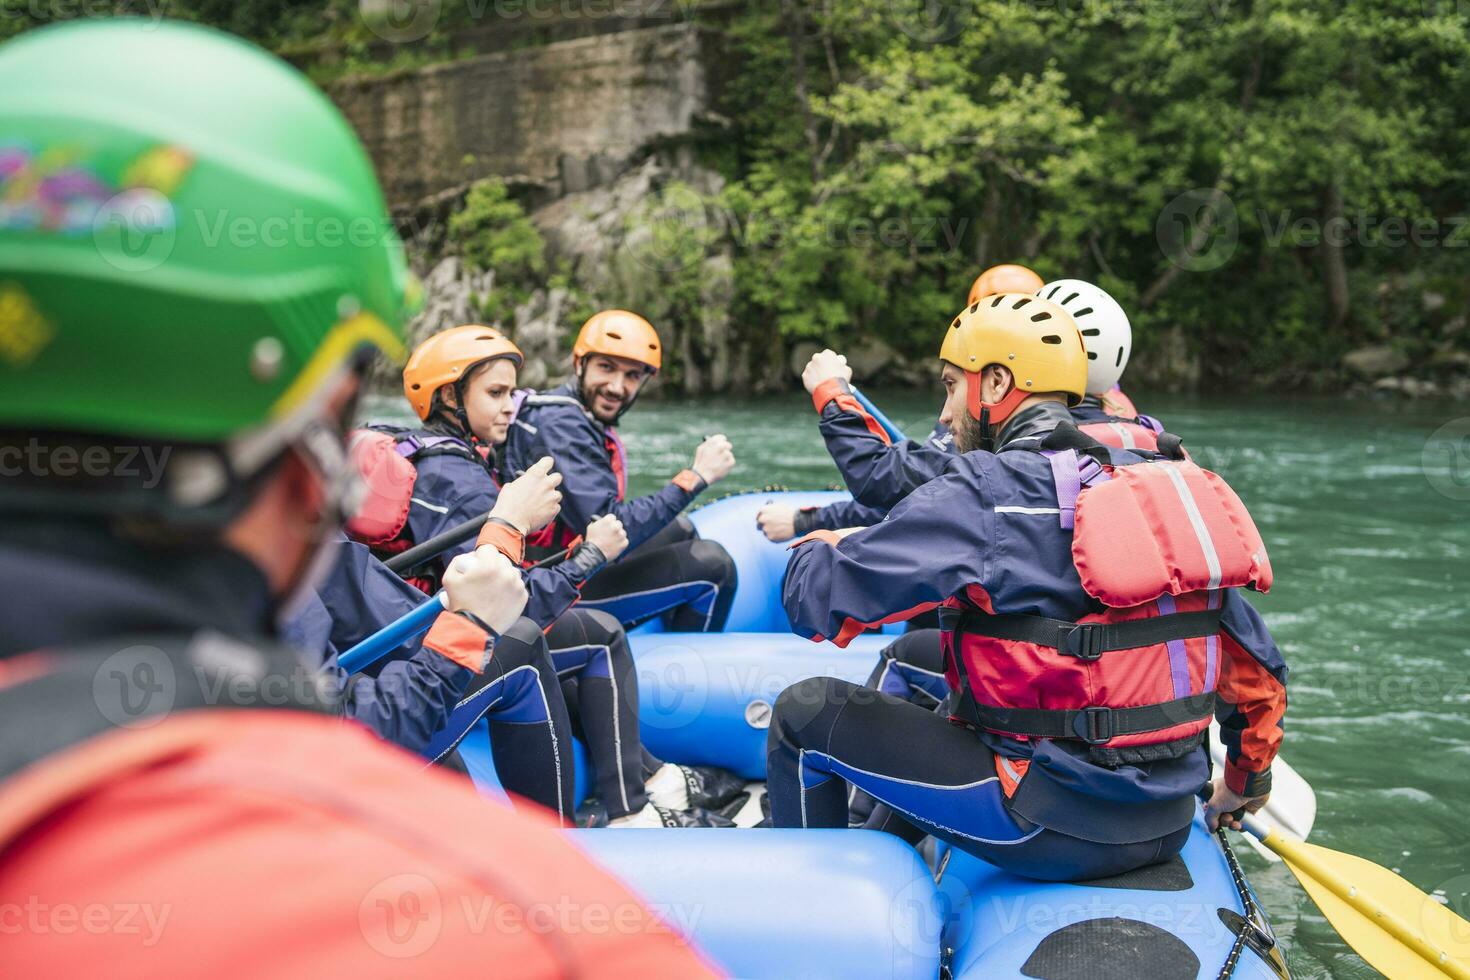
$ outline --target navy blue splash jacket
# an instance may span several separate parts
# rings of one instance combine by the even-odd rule
[[[518,475],[545,455],[553,458],[555,470],[564,476],[562,511],[549,530],[531,540],[542,547],[561,548],[583,533],[595,517],[613,514],[621,520],[629,539],[628,552],[655,535],[677,517],[705,487],[705,482],[690,469],[683,470],[655,493],[626,500],[627,461],[624,447],[614,427],[602,424],[584,408],[573,381],[546,392],[529,394],[520,407],[505,448],[506,471]]]
[[[999,453],[977,451],[950,458],[947,471],[907,495],[880,523],[837,541],[829,531],[817,531],[795,544],[783,585],[783,604],[796,632],[814,639],[830,638],[841,647],[869,627],[909,618],[953,598],[970,603],[986,596],[995,613],[1020,613],[1074,621],[1092,611],[1092,601],[1083,590],[1071,553],[1071,532],[1058,524],[1056,486],[1050,463],[1039,451],[1045,438],[1069,417],[1063,405],[1047,403],[1018,412],[1001,433]],[[1208,779],[1208,756],[1203,746],[1175,759],[1110,768],[1090,762],[1085,746],[1065,740],[1017,740],[983,731],[979,735],[998,755],[1030,761],[1027,778],[1042,781],[1030,787],[1028,819],[1066,834],[1099,841],[1124,842],[1166,834],[1184,825],[1193,815],[1193,796]],[[1223,657],[1217,688],[1217,712],[1228,754],[1227,781],[1239,792],[1262,785],[1281,740],[1287,667],[1258,612],[1234,590],[1225,590],[1222,609]],[[1112,826],[1098,799],[1127,803],[1126,826]],[[1115,461],[1139,459],[1118,449]]]

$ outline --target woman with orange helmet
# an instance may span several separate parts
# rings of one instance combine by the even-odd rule
[[[521,472],[547,454],[564,477],[562,511],[550,527],[530,544],[545,551],[563,547],[587,531],[598,515],[617,515],[627,530],[631,552],[582,590],[583,604],[608,611],[628,626],[663,616],[675,630],[687,631],[720,630],[727,618],[734,594],[735,568],[727,552],[717,543],[698,540],[691,523],[679,515],[703,489],[723,478],[735,464],[730,444],[723,435],[710,436],[697,448],[692,465],[655,493],[626,500],[627,456],[615,426],[648,381],[662,366],[662,347],[656,331],[642,316],[623,310],[606,310],[591,317],[582,327],[573,346],[573,377],[560,387],[527,396],[507,443],[506,459],[510,472]]]
[[[582,591],[607,563],[621,556],[628,542],[617,515],[608,515],[592,522],[564,560],[548,567],[529,567],[522,573],[529,596],[525,616],[534,627],[508,639],[537,645],[543,632],[559,686],[544,696],[574,707],[572,718],[587,743],[610,826],[730,826],[704,808],[726,804],[744,788],[740,781],[720,771],[687,769],[663,763],[643,750],[639,738],[637,681],[623,629],[616,618],[592,608],[573,608]],[[526,481],[561,481],[545,457],[502,488],[496,450],[505,440],[516,410],[515,376],[524,358],[515,344],[494,328],[469,324],[430,336],[414,350],[403,372],[404,394],[424,426],[417,430],[378,430],[392,436],[392,449],[377,461],[402,468],[371,501],[397,493],[396,513],[405,514],[399,528],[379,527],[367,542],[385,556],[431,538],[479,515],[492,514],[484,535],[493,534],[503,508],[524,535],[540,529],[556,515],[555,507],[522,517],[516,503]],[[451,760],[456,745],[504,694],[491,671],[471,683],[446,725],[424,750],[431,758]],[[490,719],[497,761],[515,758],[513,734],[502,730]],[[444,560],[475,544],[468,541],[417,573],[417,581],[431,590]],[[560,752],[556,763],[565,780],[571,772],[571,756]],[[379,476],[389,467],[377,465],[367,476]]]

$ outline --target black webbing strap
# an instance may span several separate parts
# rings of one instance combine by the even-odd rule
[[[1147,647],[1171,641],[1210,636],[1220,632],[1221,609],[1173,614],[1115,623],[1080,623],[1020,614],[993,615],[980,612],[941,609],[941,627],[956,632],[1045,646],[1085,661],[1096,660],[1105,652]]]
[[[1104,744],[1115,737],[1163,730],[1178,725],[1201,720],[1212,716],[1216,698],[1215,692],[1210,691],[1160,704],[1126,708],[1094,707],[1074,710],[1054,709],[1006,708],[978,705],[972,696],[963,698],[960,717],[982,728],[1010,734],[1047,738],[1077,739],[1092,745]]]

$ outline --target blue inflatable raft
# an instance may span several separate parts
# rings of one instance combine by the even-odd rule
[[[1010,875],[955,849],[939,846],[927,861],[899,839],[870,831],[728,830],[568,831],[577,843],[630,884],[670,925],[688,936],[718,966],[735,977],[1040,978],[1044,980],[1138,980],[1235,977],[1267,980],[1288,975],[1272,933],[1227,845],[1198,818],[1182,854],[1166,863],[1100,881],[1072,884],[1043,883]],[[726,767],[755,782],[764,780],[766,732],[774,699],[786,686],[809,676],[829,675],[861,682],[868,676],[889,636],[860,636],[844,651],[793,636],[778,600],[787,547],[766,542],[755,530],[754,513],[771,498],[806,506],[843,498],[831,493],[758,493],[725,498],[691,514],[702,536],[722,542],[739,566],[739,587],[726,634],[710,635],[663,633],[655,626],[639,628],[630,638],[639,676],[642,736],[650,751],[670,761]],[[461,750],[481,787],[498,793],[486,738],[470,737]],[[586,755],[578,751],[578,793],[586,792]]]

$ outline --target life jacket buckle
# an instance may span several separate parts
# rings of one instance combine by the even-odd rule
[[[1078,738],[1090,745],[1100,745],[1109,742],[1113,736],[1112,709],[1105,707],[1090,707],[1076,712],[1072,727]]]
[[[1066,633],[1063,652],[1078,659],[1089,662],[1098,660],[1104,652],[1104,624],[1093,623],[1089,624],[1079,624]]]

